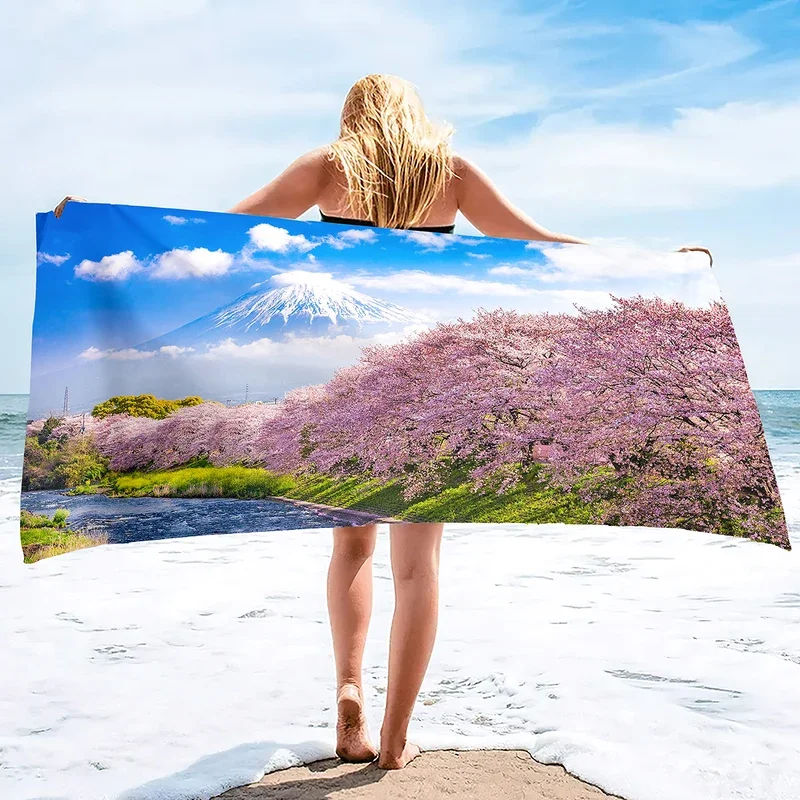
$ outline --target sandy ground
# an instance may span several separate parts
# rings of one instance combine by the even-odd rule
[[[226,800],[328,800],[367,798],[374,800],[452,800],[457,797],[475,800],[595,800],[612,796],[571,776],[562,767],[542,765],[532,759],[528,753],[517,751],[443,751],[424,753],[404,770],[388,772],[379,769],[374,765],[353,765],[334,760],[321,761],[305,766],[271,773],[255,784],[231,790],[218,797]]]

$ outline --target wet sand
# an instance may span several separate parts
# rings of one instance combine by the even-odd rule
[[[612,796],[571,776],[562,767],[542,765],[533,760],[527,752],[513,751],[442,751],[424,753],[403,770],[386,772],[373,765],[353,765],[333,759],[269,774],[257,783],[228,791],[218,798],[228,800],[357,800],[364,797],[373,800],[452,800],[459,798],[478,800],[598,800]]]

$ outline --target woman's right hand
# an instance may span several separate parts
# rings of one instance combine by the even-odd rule
[[[85,198],[71,195],[67,195],[58,203],[54,209],[54,215],[57,219],[61,216],[68,202],[72,201],[77,202],[88,202]]]

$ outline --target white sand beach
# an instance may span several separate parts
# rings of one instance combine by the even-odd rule
[[[525,751],[544,764],[559,764],[584,781],[631,800],[796,800],[800,793],[800,563],[797,552],[720,536],[648,529],[449,525],[442,554],[442,627],[411,730],[429,764],[430,751],[499,748]],[[267,773],[333,757],[334,690],[324,591],[329,542],[328,530],[208,536],[98,547],[23,566],[18,557],[15,484],[8,481],[1,497],[0,639],[5,643],[0,684],[0,796],[7,800],[55,797],[65,800],[202,800],[259,780]],[[386,676],[387,633],[392,601],[386,536],[379,537],[376,608],[366,655],[367,712],[373,732],[379,729]]]

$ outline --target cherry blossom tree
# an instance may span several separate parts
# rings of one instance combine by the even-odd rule
[[[166,469],[184,464],[203,457],[216,466],[237,463],[253,464],[260,460],[254,453],[254,444],[262,426],[278,414],[278,406],[263,404],[248,404],[231,407],[215,402],[206,402],[199,405],[183,408],[162,419],[123,415],[111,415],[98,422],[95,431],[95,440],[101,453],[110,458],[111,469],[119,471],[138,469]]]
[[[399,345],[367,349],[358,365],[341,370],[328,384],[295,394],[258,440],[264,462],[271,468],[400,479],[408,496],[435,490],[455,468],[468,470],[476,488],[502,491],[516,484],[534,465],[546,459],[550,480],[568,490],[576,489],[596,510],[597,522],[667,526],[735,533],[786,543],[785,524],[760,420],[728,313],[721,302],[699,309],[672,302],[637,297],[615,300],[612,309],[568,315],[523,315],[508,311],[479,312],[473,320],[441,325]]]
[[[659,299],[614,298],[612,308],[557,315],[480,310],[473,319],[441,324],[397,345],[366,347],[358,364],[340,370],[327,384],[296,389],[275,406],[251,404],[229,408],[213,401],[178,410],[161,420],[115,414],[96,423],[92,435],[114,470],[168,468],[203,458],[216,465],[247,464],[281,472],[305,472],[400,481],[408,498],[435,491],[458,476],[478,491],[505,492],[533,473],[566,492],[578,492],[598,523],[676,527],[740,534],[789,546],[785,522],[757,408],[728,312],[722,302],[698,309]],[[52,435],[73,435],[74,421],[64,420]]]

